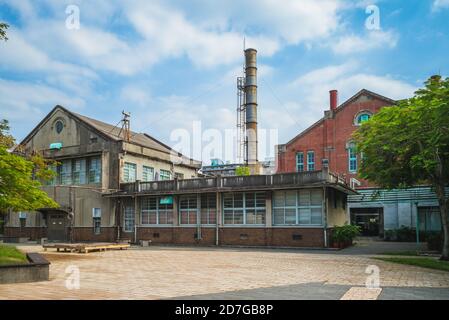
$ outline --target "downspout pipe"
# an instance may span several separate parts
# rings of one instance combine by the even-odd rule
[[[327,220],[328,210],[328,199],[325,185],[323,188],[323,202],[324,217],[323,221],[324,227],[324,247],[329,247],[327,230],[327,226],[328,218]]]

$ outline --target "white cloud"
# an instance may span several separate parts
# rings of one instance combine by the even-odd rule
[[[335,44],[331,43],[330,45],[333,51],[337,54],[350,54],[370,51],[375,49],[394,48],[397,44],[399,36],[395,32],[391,31],[382,31],[370,31],[363,37],[355,35],[346,35],[340,38]]]
[[[432,11],[440,11],[438,10],[449,8],[449,0],[434,0],[433,4],[432,5]]]
[[[81,110],[85,105],[85,101],[79,98],[71,97],[63,92],[42,84],[33,84],[15,81],[0,80],[1,114],[2,118],[8,119],[16,126],[12,127],[16,130],[18,124],[27,128],[28,133],[31,128],[30,124],[39,120],[52,108],[58,104],[63,105],[74,110]]]

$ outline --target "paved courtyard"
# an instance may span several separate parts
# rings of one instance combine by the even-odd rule
[[[161,247],[134,248],[124,251],[113,251],[84,254],[69,253],[43,252],[42,247],[35,245],[23,245],[21,249],[30,252],[42,252],[51,263],[50,270],[50,281],[40,283],[0,285],[0,299],[216,299],[400,299],[449,299],[449,272],[433,270],[395,264],[372,259],[372,250],[359,246],[338,252],[319,250],[288,250],[221,248]],[[365,283],[369,274],[365,273],[367,266],[378,265],[380,272],[380,289],[365,289]],[[79,270],[80,280],[78,290],[73,280],[73,270]]]

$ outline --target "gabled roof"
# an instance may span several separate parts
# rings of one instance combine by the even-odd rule
[[[341,111],[348,105],[357,100],[360,96],[365,95],[371,96],[380,100],[387,102],[386,106],[387,105],[393,105],[397,103],[397,101],[381,95],[366,89],[362,89],[357,93],[347,100],[341,104],[335,109],[335,113],[337,113]],[[319,120],[304,130],[284,145],[288,145],[292,143],[299,138],[319,125],[324,122],[324,117]]]
[[[52,114],[58,110],[62,111],[88,126],[92,130],[107,140],[111,140],[117,142],[125,140],[120,134],[121,128],[83,115],[71,111],[57,104],[49,113],[22,141],[21,145],[25,144],[35,133],[38,130],[46,123]],[[145,133],[138,133],[130,131],[130,139],[129,143],[152,149],[166,153],[170,153],[174,152],[179,156],[184,158],[184,160],[189,160],[191,166],[201,167],[201,162],[189,158],[174,150],[165,144]]]

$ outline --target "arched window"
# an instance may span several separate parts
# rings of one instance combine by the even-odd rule
[[[372,113],[371,113],[367,111],[363,111],[359,113],[355,116],[354,123],[356,125],[361,125],[362,123],[367,121],[372,117]]]
[[[62,121],[58,120],[55,124],[55,128],[57,133],[60,134],[62,131],[64,127],[64,125]]]

